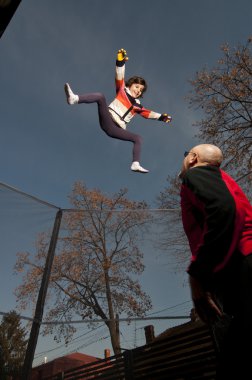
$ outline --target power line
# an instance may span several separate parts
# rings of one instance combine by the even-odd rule
[[[90,334],[96,330],[100,329],[103,327],[101,326],[97,326],[90,331],[90,330],[82,334],[77,337],[73,338],[70,343],[67,344],[71,345],[73,344],[77,341],[87,335]],[[63,344],[59,346],[50,350],[45,350],[47,351],[41,352],[36,354],[35,357],[38,357],[45,354],[46,353],[54,351],[66,346],[66,344]]]
[[[150,313],[145,317],[122,318],[119,319],[119,322],[146,321],[144,320],[156,320],[161,319],[159,320],[168,319],[187,319],[191,317],[187,315],[169,316],[154,316],[152,315],[158,314],[162,312],[176,308],[176,307],[184,305],[191,302],[190,299],[189,301],[185,301],[176,305],[171,306],[154,312]],[[95,319],[91,320],[82,320],[60,321],[53,321],[41,322],[41,325],[73,324],[92,323],[98,323],[109,322],[112,320],[110,319]],[[25,320],[30,321],[34,321],[35,319],[33,318],[20,315],[19,318]],[[9,313],[0,311],[0,315],[8,315]]]
[[[126,322],[139,321],[154,320],[175,319],[187,319],[191,317],[187,315],[179,315],[177,316],[173,316],[145,317],[125,318],[121,318],[120,317],[119,322]],[[68,324],[72,324],[93,323],[100,323],[109,322],[113,320],[111,319],[95,319],[91,320],[81,320],[61,321],[53,321],[41,322],[40,325],[55,325],[62,324],[60,325]],[[19,316],[21,320],[22,319],[30,321],[36,321],[34,320],[36,319],[23,316]],[[0,315],[7,315],[10,313],[0,312]]]
[[[159,209],[161,208],[155,208],[131,209],[87,209],[76,209],[66,208],[61,210],[66,213],[69,212],[69,213],[74,212],[78,212],[82,213],[89,212],[98,212],[105,213],[114,212],[118,213],[123,212],[138,212],[136,213],[143,212],[153,212],[174,211],[180,211],[180,208],[165,208]]]
[[[164,311],[176,308],[176,307],[184,305],[191,302],[192,301],[185,301],[181,303],[170,307],[168,307],[164,309],[157,311],[158,312],[149,313],[148,316],[160,313]]]

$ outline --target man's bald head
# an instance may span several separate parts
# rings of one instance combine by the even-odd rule
[[[183,176],[187,170],[193,167],[200,166],[209,165],[220,166],[223,160],[223,156],[222,152],[217,146],[210,144],[201,144],[192,148],[188,153],[184,159],[180,174],[179,175],[180,177],[184,177]]]
[[[220,166],[223,160],[223,156],[222,152],[217,146],[210,144],[199,144],[190,150],[198,154],[198,163],[201,164],[208,164],[218,166]]]

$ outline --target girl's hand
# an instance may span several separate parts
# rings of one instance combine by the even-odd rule
[[[172,117],[169,115],[165,113],[163,115],[162,113],[159,119],[160,120],[166,123],[168,123],[172,121]]]
[[[128,58],[127,53],[125,49],[121,49],[119,50],[118,51],[117,56],[117,60],[120,61],[124,61],[124,62],[128,60]]]

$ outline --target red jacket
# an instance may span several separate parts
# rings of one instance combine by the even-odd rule
[[[213,166],[198,166],[188,170],[184,176],[181,188],[181,201],[182,219],[185,232],[188,238],[192,254],[190,264],[187,271],[191,275],[199,279],[202,283],[209,284],[213,278],[214,274],[224,268],[235,250],[239,250],[244,255],[252,254],[252,206],[243,192],[236,182],[226,173],[217,167]]]

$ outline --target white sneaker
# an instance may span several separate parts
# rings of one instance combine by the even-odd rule
[[[139,162],[135,161],[133,163],[132,161],[131,170],[134,171],[144,173],[148,173],[149,171],[150,170],[144,169],[144,168],[140,166]]]
[[[79,96],[73,93],[73,92],[70,87],[68,83],[67,82],[64,86],[64,88],[67,99],[68,104],[73,105],[73,104],[77,104],[79,100]]]

